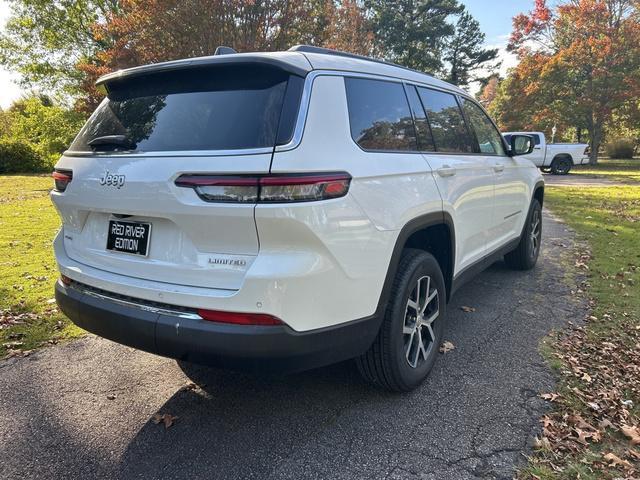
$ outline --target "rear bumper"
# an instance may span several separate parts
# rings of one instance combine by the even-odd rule
[[[195,315],[178,311],[174,312],[99,295],[57,282],[55,289],[56,300],[61,310],[79,327],[103,337],[144,351],[191,362],[239,370],[292,372],[305,370],[334,363],[358,356],[366,351],[376,337],[380,324],[378,317],[371,317],[299,334],[287,326],[245,326],[221,324],[205,321]]]

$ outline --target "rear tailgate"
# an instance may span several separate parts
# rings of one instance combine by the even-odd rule
[[[272,67],[250,68],[236,65],[224,69],[166,72],[129,79],[110,86],[110,93],[82,130],[67,153],[56,165],[57,170],[72,171],[72,180],[63,192],[53,191],[51,196],[63,220],[64,246],[69,257],[83,264],[122,275],[174,284],[236,290],[240,288],[245,275],[259,249],[254,214],[255,203],[208,203],[192,189],[175,186],[175,179],[183,174],[268,173],[277,138],[282,108],[288,95],[300,95],[300,77],[293,81],[289,73]],[[128,225],[145,229],[138,239],[121,234]]]

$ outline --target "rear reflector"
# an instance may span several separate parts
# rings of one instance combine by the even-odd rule
[[[221,323],[241,325],[251,325],[268,326],[283,325],[282,321],[275,317],[265,314],[242,313],[218,311],[200,309],[196,311],[204,320]]]
[[[180,176],[175,183],[179,187],[193,188],[201,199],[210,202],[254,203],[280,203],[316,201],[342,197],[348,193],[351,177],[348,173],[340,172],[339,173],[285,174],[257,176],[221,175],[217,176],[188,174]]]
[[[61,192],[65,191],[68,185],[72,180],[72,170],[60,170],[56,169],[52,174],[54,181],[54,190]]]

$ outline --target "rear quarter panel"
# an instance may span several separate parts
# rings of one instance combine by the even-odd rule
[[[320,324],[337,323],[373,314],[376,309],[396,240],[402,227],[415,217],[436,211],[442,211],[442,201],[427,162],[420,153],[396,153],[364,152],[351,138],[344,80],[341,75],[320,75],[314,81],[302,142],[296,149],[275,153],[271,172],[347,171],[353,178],[348,196],[341,200],[297,205],[285,208],[266,205],[257,205],[256,216],[261,252],[290,248],[299,253],[315,256],[316,262],[309,262],[309,271],[330,271],[320,283],[308,285],[313,292],[310,302],[321,314]],[[309,290],[304,290],[305,279],[300,277],[298,285],[286,286],[309,297]]]

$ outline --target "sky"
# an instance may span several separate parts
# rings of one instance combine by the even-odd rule
[[[512,18],[519,13],[531,10],[533,6],[533,0],[463,0],[462,2],[470,12],[479,22],[482,30],[486,35],[486,47],[500,48],[500,57],[502,61],[501,74],[505,74],[507,69],[515,65],[515,57],[506,51],[506,46],[512,25]],[[7,71],[0,66],[0,107],[5,108],[21,95],[22,91],[16,82],[19,78],[14,74]],[[3,29],[9,13],[9,6],[5,0],[0,0],[0,29]]]

